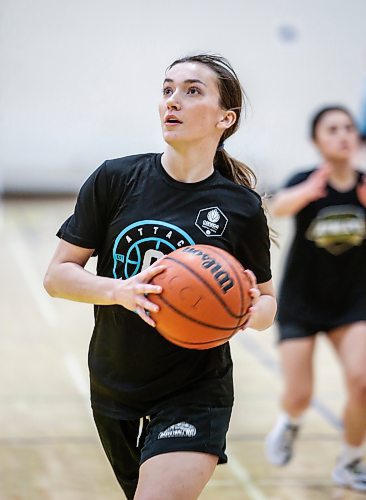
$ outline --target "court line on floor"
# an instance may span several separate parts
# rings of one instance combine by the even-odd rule
[[[88,379],[85,375],[82,369],[80,364],[74,355],[75,354],[67,353],[64,357],[64,361],[68,371],[73,381],[75,386],[82,397],[87,400],[88,404],[88,408],[90,406],[89,401],[90,401],[89,392],[89,386]]]
[[[51,298],[49,298],[43,288],[42,281],[26,249],[26,245],[23,236],[14,228],[13,228],[11,237],[7,240],[12,254],[14,258],[33,299],[38,307],[40,313],[48,326],[54,328],[58,326],[59,322],[59,316]],[[88,411],[90,411],[89,385],[88,380],[75,356],[71,352],[64,354],[64,362],[68,372],[77,390],[87,404]]]
[[[85,374],[81,367],[81,366],[75,355],[71,353],[67,353],[64,357],[64,362],[66,366],[68,372],[75,386],[81,397],[88,414],[92,417],[92,412],[90,398],[89,378]]]
[[[42,279],[40,278],[30,257],[30,252],[26,250],[26,245],[22,236],[14,229],[12,229],[12,234],[7,240],[12,255],[15,260],[23,278],[26,283],[37,306],[40,313],[48,326],[54,328],[58,325],[59,319],[56,309],[51,300],[47,295],[43,288]]]
[[[59,321],[59,316],[55,307],[43,288],[42,281],[26,249],[26,246],[22,235],[13,228],[11,238],[8,239],[9,247],[14,258],[33,299],[38,307],[40,313],[48,326],[54,328],[58,327]],[[64,354],[64,362],[73,383],[85,403],[89,413],[91,413],[89,391],[89,383],[80,365],[75,356],[71,352]]]
[[[242,466],[239,460],[235,456],[229,448],[227,451],[229,456],[228,465],[231,471],[237,480],[242,485],[245,490],[248,499],[253,500],[266,500],[269,498],[263,494],[259,488],[255,486],[246,468]]]
[[[281,372],[279,364],[275,359],[266,352],[264,350],[255,340],[244,334],[240,334],[236,336],[236,338],[244,348],[254,356],[259,362],[263,366],[269,371],[276,374],[279,378],[281,376]],[[333,427],[340,431],[343,427],[342,421],[324,404],[318,398],[314,397],[311,402],[311,406]]]

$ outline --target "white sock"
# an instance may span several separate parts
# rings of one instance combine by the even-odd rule
[[[282,410],[278,417],[277,421],[276,426],[282,427],[282,426],[287,424],[288,425],[300,426],[302,423],[303,418],[302,415],[298,417],[294,417],[290,415],[286,412]]]
[[[363,449],[362,445],[360,446],[352,446],[345,442],[341,442],[341,450],[339,458],[339,462],[344,465],[348,464],[354,461],[363,457]]]

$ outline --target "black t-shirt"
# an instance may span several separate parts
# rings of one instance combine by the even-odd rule
[[[295,217],[295,233],[289,252],[280,289],[278,320],[282,323],[300,323],[311,328],[328,329],[352,322],[366,319],[366,208],[362,206],[357,196],[356,186],[345,192],[338,191],[328,184],[326,196],[311,203],[298,212]],[[294,186],[304,181],[315,169],[294,175],[289,181],[286,187]],[[361,182],[362,175],[359,171],[357,183]]]
[[[58,236],[71,243],[86,248],[93,248],[98,256],[97,275],[119,279],[126,279],[136,274],[164,255],[182,246],[193,244],[209,244],[225,249],[256,274],[259,284],[271,279],[268,229],[260,198],[254,191],[229,181],[216,171],[205,180],[194,183],[182,183],[170,177],[161,165],[161,154],[142,154],[104,162],[89,178],[80,190],[74,213],[59,230]],[[135,314],[118,305],[106,306],[95,306],[95,325],[89,351],[92,407],[98,412],[121,418],[133,418],[150,414],[169,403],[175,406],[190,403],[197,403],[218,406],[231,405],[233,401],[232,366],[229,343],[209,350],[190,350],[173,345]]]

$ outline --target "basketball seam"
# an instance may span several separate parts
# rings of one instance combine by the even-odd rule
[[[222,337],[218,339],[208,340],[210,341],[204,341],[192,342],[184,340],[184,341],[171,335],[165,335],[163,332],[162,335],[168,340],[172,341],[179,342],[181,346],[188,345],[192,346],[199,345],[207,345],[219,342],[221,343],[218,345],[222,345],[223,341],[228,341],[237,333],[238,329],[235,329],[230,335],[226,337]],[[245,323],[242,325],[241,326],[245,326]]]
[[[231,311],[227,305],[218,294],[217,294],[215,289],[203,278],[188,266],[184,263],[168,255],[164,258],[167,260],[170,260],[180,265],[190,272],[192,274],[200,281],[210,290],[214,297],[216,297],[228,314],[234,318],[237,319],[241,320],[243,316],[243,314],[238,315]],[[241,290],[241,287],[238,288]],[[242,311],[242,306],[241,309]]]
[[[244,314],[241,319],[241,320],[245,318],[245,321],[239,325],[232,327],[221,327],[216,325],[212,325],[190,316],[182,311],[178,309],[164,298],[161,294],[159,298],[163,303],[169,307],[174,311],[189,320],[205,327],[223,331],[235,330],[235,331],[246,324],[247,318],[246,319],[247,314]],[[157,324],[158,322],[158,315],[157,317]]]

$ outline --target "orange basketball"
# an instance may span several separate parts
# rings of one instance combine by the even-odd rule
[[[251,305],[250,288],[250,282],[241,264],[229,253],[219,248],[207,245],[191,245],[176,250],[159,260],[158,265],[163,264],[166,268],[163,272],[153,278],[151,283],[162,286],[163,292],[157,295],[153,294],[149,295],[149,299],[160,307],[159,313],[149,313],[156,323],[156,327],[160,334],[173,343],[185,348],[196,349],[206,349],[218,346],[228,341],[236,332],[244,327],[248,318],[248,309]]]

